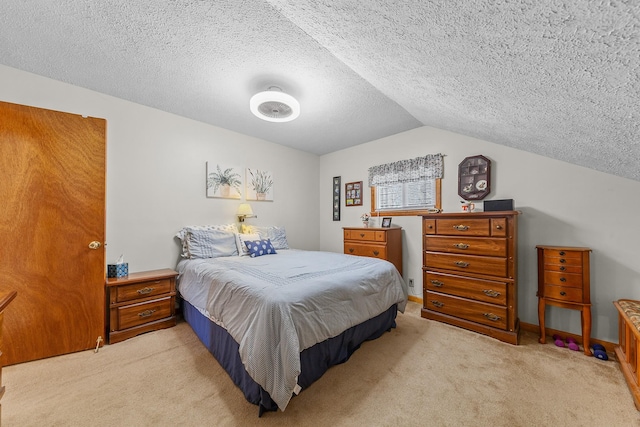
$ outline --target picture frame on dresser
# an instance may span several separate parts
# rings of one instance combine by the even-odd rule
[[[390,228],[391,226],[392,218],[390,217],[383,217],[381,225],[382,228]]]

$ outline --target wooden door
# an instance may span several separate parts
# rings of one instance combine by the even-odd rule
[[[0,290],[16,290],[18,295],[4,320],[3,364],[7,365],[94,348],[99,337],[104,335],[105,313],[105,266],[104,257],[105,219],[105,146],[106,120],[0,102],[0,235]],[[91,241],[101,245],[96,249],[90,248]]]

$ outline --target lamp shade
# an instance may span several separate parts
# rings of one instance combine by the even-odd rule
[[[256,116],[266,121],[275,122],[287,122],[296,119],[300,114],[300,103],[292,96],[283,92],[275,87],[273,87],[269,90],[257,93],[250,100],[250,110]]]
[[[237,213],[238,216],[248,216],[253,215],[253,212],[251,206],[248,204],[240,204]]]

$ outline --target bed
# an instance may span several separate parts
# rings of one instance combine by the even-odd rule
[[[178,263],[178,288],[182,301],[184,318],[241,390],[248,401],[259,406],[259,416],[265,411],[285,410],[292,396],[308,387],[333,365],[345,362],[364,341],[377,338],[394,327],[397,311],[403,312],[407,302],[407,288],[392,263],[377,259],[334,253],[289,249],[286,242],[274,235],[274,247],[268,233],[247,233],[248,237],[231,230],[224,230],[234,236],[235,253],[229,236],[226,250],[220,250],[223,233],[217,233],[213,239],[223,256],[193,256],[188,244],[195,234],[188,232],[182,234],[184,259]],[[246,251],[246,242],[253,242],[261,248],[271,245],[267,252],[254,256]]]

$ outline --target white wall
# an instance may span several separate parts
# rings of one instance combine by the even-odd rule
[[[247,219],[248,224],[285,226],[290,246],[303,249],[318,249],[319,201],[317,195],[319,167],[319,157],[112,97],[0,65],[0,101],[15,103],[107,119],[107,262],[112,262],[123,253],[131,271],[176,267],[179,246],[173,235],[185,225],[237,222],[236,212],[240,200],[206,198],[205,186],[206,162],[211,161],[232,166],[259,168],[271,171],[275,180],[273,202],[250,201],[257,218]]]
[[[465,157],[481,154],[492,160],[492,189],[487,199],[515,199],[515,208],[523,213],[519,218],[519,285],[519,318],[524,322],[537,325],[537,263],[536,244],[591,247],[591,291],[593,326],[592,337],[617,343],[617,316],[612,301],[622,298],[640,299],[640,226],[637,219],[640,208],[640,182],[621,178],[481,140],[429,127],[423,127],[341,151],[322,156],[320,162],[320,249],[342,252],[342,226],[360,226],[359,216],[370,208],[370,195],[366,190],[362,207],[345,207],[342,199],[341,222],[332,221],[331,191],[332,177],[341,175],[342,183],[362,180],[366,183],[370,166],[437,153],[444,154],[445,169],[442,184],[443,208],[446,213],[460,211],[460,198],[457,193],[457,166]],[[419,217],[395,217],[392,222],[403,227],[404,278],[416,280],[411,294],[422,298],[421,222]],[[580,311],[548,307],[546,319],[547,327],[580,334]]]

